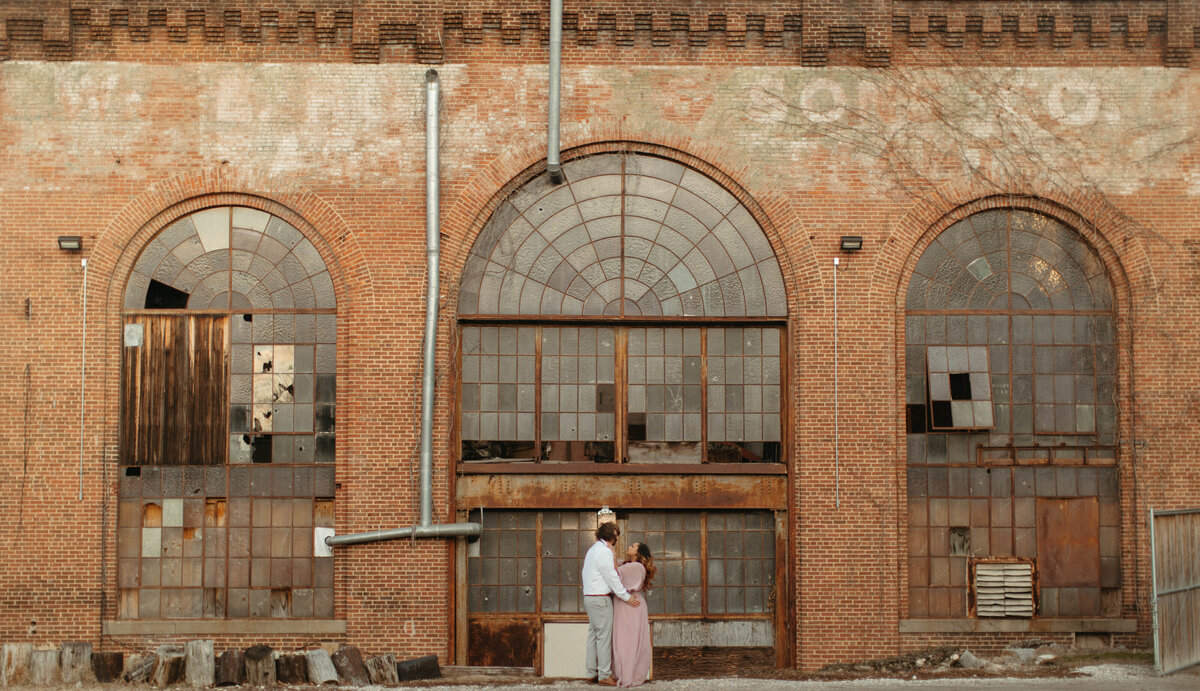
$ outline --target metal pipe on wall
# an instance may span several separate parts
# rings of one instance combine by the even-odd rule
[[[547,162],[547,171],[552,183],[557,184],[563,181],[560,159],[559,127],[560,116],[562,23],[563,0],[551,0],[550,5],[549,69]]]
[[[435,404],[437,323],[440,294],[439,274],[440,270],[440,122],[439,117],[440,83],[437,71],[430,68],[425,76],[426,138],[426,227],[427,291],[425,301],[419,459],[419,525],[415,526],[327,537],[324,542],[330,546],[355,544],[403,538],[430,538],[476,536],[483,532],[479,523],[433,524],[432,476],[433,472],[433,421]]]
[[[435,385],[436,344],[440,275],[440,124],[439,119],[440,83],[436,69],[426,71],[425,97],[426,123],[426,227],[427,285],[423,348],[422,393],[420,428],[419,473],[420,499],[420,526],[432,525],[432,507],[433,421]]]

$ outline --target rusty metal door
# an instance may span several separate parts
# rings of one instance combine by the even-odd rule
[[[1158,674],[1169,674],[1200,663],[1200,509],[1155,512],[1152,508],[1150,514],[1152,588],[1152,609],[1154,636],[1155,666]]]
[[[1099,521],[1098,500],[1094,497],[1066,499],[1036,499],[1036,521],[1039,581],[1042,587],[1098,587],[1100,582]]]

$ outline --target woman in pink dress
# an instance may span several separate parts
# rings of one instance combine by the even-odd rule
[[[648,606],[634,607],[614,597],[612,646],[613,644],[612,670],[620,687],[639,686],[645,682],[651,668],[652,652],[648,614]],[[656,571],[649,549],[642,543],[634,543],[628,546],[626,553],[627,561],[618,567],[618,573],[625,588],[631,593],[641,593],[648,591]]]

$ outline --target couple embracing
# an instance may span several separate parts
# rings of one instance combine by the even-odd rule
[[[621,531],[614,522],[603,522],[596,529],[596,541],[586,554],[582,574],[585,607],[589,620],[586,663],[588,675],[601,685],[628,687],[642,685],[650,671],[652,652],[647,608],[643,598],[655,574],[655,568],[648,548],[642,543],[631,543],[626,550],[626,561],[618,567],[613,550]]]

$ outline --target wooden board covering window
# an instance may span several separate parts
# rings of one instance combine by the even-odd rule
[[[1100,583],[1099,518],[1097,498],[1090,497],[1071,499],[1037,499],[1036,509],[1039,583],[1043,587],[1098,587]]]
[[[128,465],[221,465],[225,462],[227,445],[226,426],[228,403],[228,317],[221,315],[135,315],[126,318],[125,324],[140,324],[143,329],[143,343],[139,346],[122,346],[121,463]]]

